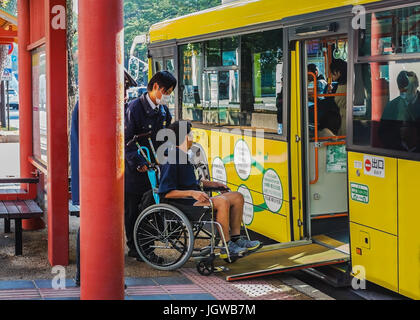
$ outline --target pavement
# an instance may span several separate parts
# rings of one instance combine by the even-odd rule
[[[325,294],[290,275],[276,275],[250,280],[239,281],[230,283],[216,273],[210,276],[201,276],[196,270],[194,261],[188,261],[181,269],[174,271],[164,271],[156,270],[145,264],[125,255],[125,282],[127,286],[125,293],[125,300],[328,300],[333,299]],[[76,233],[79,226],[79,219],[75,217],[69,217],[69,262],[68,266],[63,267],[65,272],[65,289],[53,289],[53,283],[54,273],[48,261],[48,236],[47,229],[23,232],[23,256],[14,256],[14,226],[12,222],[10,234],[4,234],[4,221],[0,218],[0,300],[80,300],[80,288],[76,287],[73,280],[76,269],[75,265],[76,247]],[[0,143],[0,177],[19,176],[19,143]]]
[[[215,275],[207,277],[199,275],[195,269],[185,268],[178,272],[174,272],[175,276],[163,277],[124,278],[127,288],[125,292],[125,300],[236,300],[240,301],[255,300],[331,300],[331,298],[325,295],[292,277],[285,276],[251,280],[229,283]],[[36,280],[18,280],[0,281],[0,300],[80,300],[80,288],[75,286],[74,280],[70,279],[65,280],[65,285],[54,288],[53,283],[58,284],[52,279],[38,279]]]
[[[12,176],[17,177],[19,176],[19,165],[20,161],[19,150],[19,143],[0,143],[0,178],[8,177]]]
[[[220,275],[202,276],[197,272],[194,261],[190,260],[181,269],[174,271],[161,271],[153,269],[146,264],[125,255],[125,282],[127,286],[125,300],[331,300],[332,298],[316,289],[290,275],[284,274],[233,282],[228,282]],[[75,247],[76,233],[79,223],[78,218],[70,217],[69,265],[64,267],[65,289],[53,289],[54,273],[48,261],[48,240],[47,230],[29,231],[23,231],[23,256],[14,256],[14,227],[12,223],[12,233],[4,234],[3,220],[0,221],[0,300],[75,300],[80,299],[80,289],[76,287],[73,280],[75,273]],[[240,263],[239,259],[236,263]]]
[[[10,119],[9,123],[12,130],[10,131],[5,130],[0,127],[0,143],[18,143],[19,141],[19,134],[18,130],[19,126],[19,111],[17,110],[11,110],[10,113]]]

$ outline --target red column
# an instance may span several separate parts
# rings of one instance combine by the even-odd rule
[[[124,152],[123,123],[123,0],[91,0],[79,2],[79,78],[80,108],[79,113],[81,197],[81,299],[124,299],[124,246],[123,185],[124,167],[123,156]]]
[[[31,53],[26,49],[30,42],[30,15],[29,0],[18,0],[18,40],[19,50],[18,55],[19,67],[19,108],[20,160],[20,174],[22,178],[32,177],[32,172],[36,169],[29,163],[28,159],[33,153],[32,109],[32,68]],[[22,225],[25,230],[35,230],[44,228],[45,224],[41,218],[24,220]]]
[[[48,140],[47,144],[48,160],[47,189],[48,213],[48,257],[51,265],[68,265],[69,225],[68,200],[68,144],[67,121],[67,61],[66,28],[66,0],[45,0],[46,33],[46,68],[47,90],[47,112],[48,116],[47,123]]]

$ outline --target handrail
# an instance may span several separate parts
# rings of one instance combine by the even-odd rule
[[[318,170],[319,163],[318,146],[317,148],[318,138],[318,102],[317,81],[318,81],[315,73],[311,72],[308,72],[308,75],[313,77],[314,81],[314,125],[314,129],[315,139],[314,137],[315,145],[315,178],[309,182],[311,183],[309,184],[316,184],[319,178],[319,168]]]
[[[328,146],[337,145],[344,145],[347,143],[344,141],[339,141],[335,142],[326,142],[322,145]]]
[[[346,96],[347,93],[331,93],[329,94],[319,94],[318,97],[333,97],[342,96]]]
[[[35,158],[31,156],[29,158],[28,156],[28,161],[35,167],[44,174],[47,175],[48,173],[47,167],[45,165]]]
[[[0,184],[18,184],[16,183],[25,184],[35,184],[39,183],[39,178],[0,178]]]
[[[308,72],[309,76],[313,77],[314,81],[314,98],[313,96],[314,102],[314,132],[315,152],[315,178],[309,182],[312,185],[317,183],[319,179],[319,143],[318,145],[319,140],[326,140],[333,139],[338,140],[347,138],[345,136],[329,137],[318,137],[318,97],[327,97],[346,96],[346,93],[321,94],[318,94],[317,89],[317,79],[316,74],[312,72]],[[339,145],[344,145],[347,143],[344,141],[338,141],[334,142],[326,142],[322,144],[326,146]]]
[[[318,140],[339,140],[346,139],[346,136],[329,136],[325,137],[318,137]]]
[[[337,214],[330,214],[322,215],[311,217],[312,221],[313,220],[327,219],[331,218],[348,217],[348,213],[339,213]]]

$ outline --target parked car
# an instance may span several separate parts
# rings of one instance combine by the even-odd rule
[[[9,97],[9,104],[11,109],[15,109],[18,110],[19,108],[19,97],[17,91],[13,89],[9,89],[8,91]]]
[[[128,95],[128,101],[131,101],[139,97],[144,93],[147,92],[147,87],[145,86],[141,86],[137,87],[133,87],[131,88],[127,91]]]

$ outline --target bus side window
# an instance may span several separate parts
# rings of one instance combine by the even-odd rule
[[[282,134],[283,116],[283,30],[272,30],[243,36],[241,44],[241,109],[242,113],[248,114],[250,121],[249,125],[253,128],[263,129],[272,133]]]
[[[420,153],[420,98],[418,74],[420,70],[420,62],[398,63],[391,61],[389,62],[373,62],[359,65],[356,69],[356,79],[363,79],[363,84],[355,85],[355,107],[353,113],[353,144],[366,145],[378,148],[409,152]],[[356,107],[360,108],[361,112],[357,114]],[[364,92],[363,103],[361,98]],[[366,139],[367,130],[369,133]]]

